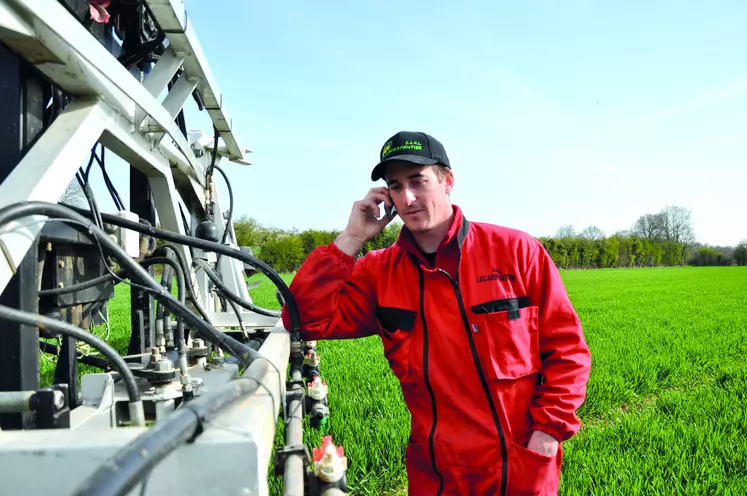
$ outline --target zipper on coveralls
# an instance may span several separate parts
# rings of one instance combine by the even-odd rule
[[[493,419],[498,432],[501,447],[502,459],[502,475],[500,495],[503,496],[506,494],[508,473],[508,465],[507,448],[504,433],[498,416],[497,409],[493,400],[484,372],[480,363],[463,300],[459,284],[459,267],[456,268],[456,281],[452,278],[450,274],[441,268],[437,269],[444,274],[450,280],[455,291],[460,311],[470,346],[473,358],[483,389],[488,401]]]
[[[437,495],[441,496],[444,486],[444,482],[442,474],[438,471],[435,456],[434,438],[437,425],[437,416],[435,396],[429,379],[428,368],[428,334],[425,313],[424,291],[425,293],[424,275],[422,268],[418,265],[420,292],[420,311],[423,330],[423,363],[425,384],[430,396],[431,402],[433,422],[429,436],[429,451],[433,469],[439,479],[439,488]]]

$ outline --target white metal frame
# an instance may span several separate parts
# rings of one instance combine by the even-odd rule
[[[219,148],[219,156],[244,165],[251,164],[245,156],[251,151],[239,145],[221,93],[210,70],[181,0],[146,0],[161,29],[168,33],[168,49],[141,83],[124,67],[56,0],[1,0],[0,5],[0,41],[28,61],[73,97],[73,102],[58,117],[0,186],[0,207],[26,200],[58,201],[78,168],[89,157],[91,148],[98,141],[147,176],[155,199],[158,217],[163,228],[185,234],[179,211],[179,195],[195,220],[211,199],[217,212],[222,212],[217,188],[205,188],[205,170],[212,155],[213,139],[185,139],[174,120],[194,90],[198,92],[213,123],[225,144]],[[4,290],[44,223],[24,219],[2,228],[0,263],[0,293]],[[251,301],[243,276],[243,265],[237,260],[221,257],[221,271],[228,287],[246,300]],[[207,280],[204,274],[199,276],[190,274],[197,284],[199,296],[207,312],[215,312],[214,303],[206,291]],[[249,312],[244,314],[245,326],[266,326],[271,319]],[[215,220],[221,235],[225,227],[229,229],[228,243],[235,247],[234,232],[219,213]],[[233,311],[213,316],[224,325],[238,325]],[[183,70],[174,86],[167,92],[168,83],[179,69]],[[191,266],[191,254],[186,246],[182,254]],[[166,91],[163,102],[157,98]],[[210,198],[205,197],[205,190],[211,191]]]
[[[209,427],[192,443],[184,444],[165,458],[128,494],[176,494],[180,495],[229,494],[266,496],[270,494],[267,477],[275,436],[279,409],[285,395],[284,378],[273,369],[285,370],[290,354],[290,343],[285,329],[275,327],[262,347],[263,354],[272,365],[262,381],[263,386],[254,394],[225,408],[220,415],[210,421]],[[147,427],[114,428],[110,426],[114,397],[127,397],[120,383],[115,385],[107,374],[96,374],[83,383],[84,403],[71,412],[71,429],[0,431],[0,464],[3,468],[0,495],[11,494],[37,495],[72,494],[89,475],[118,451],[146,431]],[[191,375],[219,384],[228,380],[228,373],[216,367],[206,371],[194,366]],[[32,477],[36,473],[55,474],[48,477]],[[96,382],[102,385],[101,391],[89,391],[94,388]]]
[[[167,32],[169,47],[141,83],[56,0],[0,0],[0,41],[28,61],[74,98],[42,135],[0,186],[0,207],[23,201],[58,202],[79,166],[85,163],[97,141],[147,176],[162,228],[186,235],[179,210],[180,196],[192,218],[192,230],[211,201],[220,236],[228,228],[227,244],[237,248],[233,226],[226,224],[218,188],[204,183],[213,148],[213,132],[183,136],[174,119],[196,89],[225,145],[218,147],[218,156],[246,166],[248,150],[239,145],[224,101],[200,47],[181,0],[146,0],[160,27]],[[271,363],[271,371],[261,381],[263,389],[222,411],[195,443],[181,446],[157,467],[148,483],[147,492],[268,494],[267,475],[275,434],[275,426],[285,394],[284,377],[290,354],[290,336],[279,319],[245,311],[240,313],[245,327],[272,328],[259,351]],[[143,432],[142,428],[117,429],[107,424],[114,401],[102,394],[100,401],[95,398],[73,411],[71,429],[17,431],[0,433],[0,463],[7,469],[2,483],[13,492],[29,491],[29,467],[53,470],[65,476],[31,488],[38,495],[54,490],[68,494],[110,455]],[[27,218],[0,228],[0,293],[4,290],[41,230],[44,218],[31,222]],[[204,272],[192,270],[190,276],[198,288],[197,295],[216,327],[238,326],[234,312],[217,312],[214,299],[207,293],[208,281]],[[251,302],[241,261],[223,256],[220,268],[226,286],[246,300]],[[213,381],[222,374],[219,366],[199,371],[196,364],[191,371]],[[181,253],[191,267],[191,251],[185,246]],[[106,375],[88,377],[87,385],[100,379],[111,381]],[[114,395],[124,395],[121,384],[112,387]],[[168,84],[181,69],[177,82],[168,91]]]

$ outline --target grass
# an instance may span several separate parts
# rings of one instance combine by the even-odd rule
[[[747,408],[742,400],[747,391],[747,368],[744,358],[747,348],[747,267],[713,267],[587,271],[571,271],[562,273],[570,296],[581,318],[592,354],[593,363],[586,402],[579,412],[584,424],[581,432],[567,443],[561,490],[565,494],[747,494]]]
[[[747,267],[716,267],[712,268],[619,269],[561,272],[572,301],[580,316],[592,354],[593,363],[586,402],[578,413],[584,424],[579,434],[564,444],[565,456],[561,484],[562,495],[673,494],[747,494],[747,408],[744,401],[747,385]],[[310,429],[306,420],[305,441],[309,449],[320,445],[322,435],[332,434],[334,442],[344,446],[349,465],[347,481],[353,495],[404,494],[407,485],[403,451],[409,434],[409,414],[404,405],[397,381],[389,370],[379,338],[374,337],[351,341],[319,342],[322,376],[329,386],[330,422],[322,432]],[[119,351],[125,351],[129,322],[129,291],[122,286],[110,306],[111,342]],[[250,279],[261,284],[250,293],[259,305],[277,309],[273,285],[261,275]],[[279,493],[282,481],[270,475],[271,489]],[[276,436],[276,448],[282,442],[283,426],[279,421]]]
[[[588,388],[588,400],[578,413],[585,424],[579,434],[564,444],[565,460],[561,483],[561,495],[663,494],[747,494],[747,408],[742,400],[747,392],[747,367],[743,358],[747,352],[747,267],[715,268],[620,269],[561,272],[569,294],[581,318],[594,361]],[[331,418],[327,433],[344,446],[349,460],[348,482],[354,494],[369,495],[404,492],[407,484],[404,469],[404,448],[409,432],[409,418],[395,380],[388,369],[378,337],[359,340],[318,343],[322,357],[321,372],[330,387]],[[320,436],[313,431],[305,432],[308,446],[318,446]]]

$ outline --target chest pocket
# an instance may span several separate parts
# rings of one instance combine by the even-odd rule
[[[539,307],[531,305],[528,297],[518,297],[488,301],[472,306],[471,329],[482,362],[485,366],[485,371],[489,380],[507,380],[519,378],[539,371],[541,367],[539,351],[539,336],[538,317]]]
[[[380,328],[379,332],[381,336],[385,355],[394,374],[401,382],[410,382],[414,379],[411,363],[411,352],[417,312],[403,308],[391,307],[378,307],[376,313]]]

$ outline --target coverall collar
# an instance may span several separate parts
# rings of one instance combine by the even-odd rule
[[[436,265],[441,267],[447,259],[449,262],[458,261],[461,256],[461,249],[465,239],[469,230],[469,223],[459,206],[452,204],[452,208],[454,213],[450,227],[446,235],[437,248]],[[416,242],[412,232],[405,226],[403,226],[398,239],[395,244],[412,256],[423,265],[427,266],[428,263],[423,255]],[[451,262],[446,264],[451,267]]]

